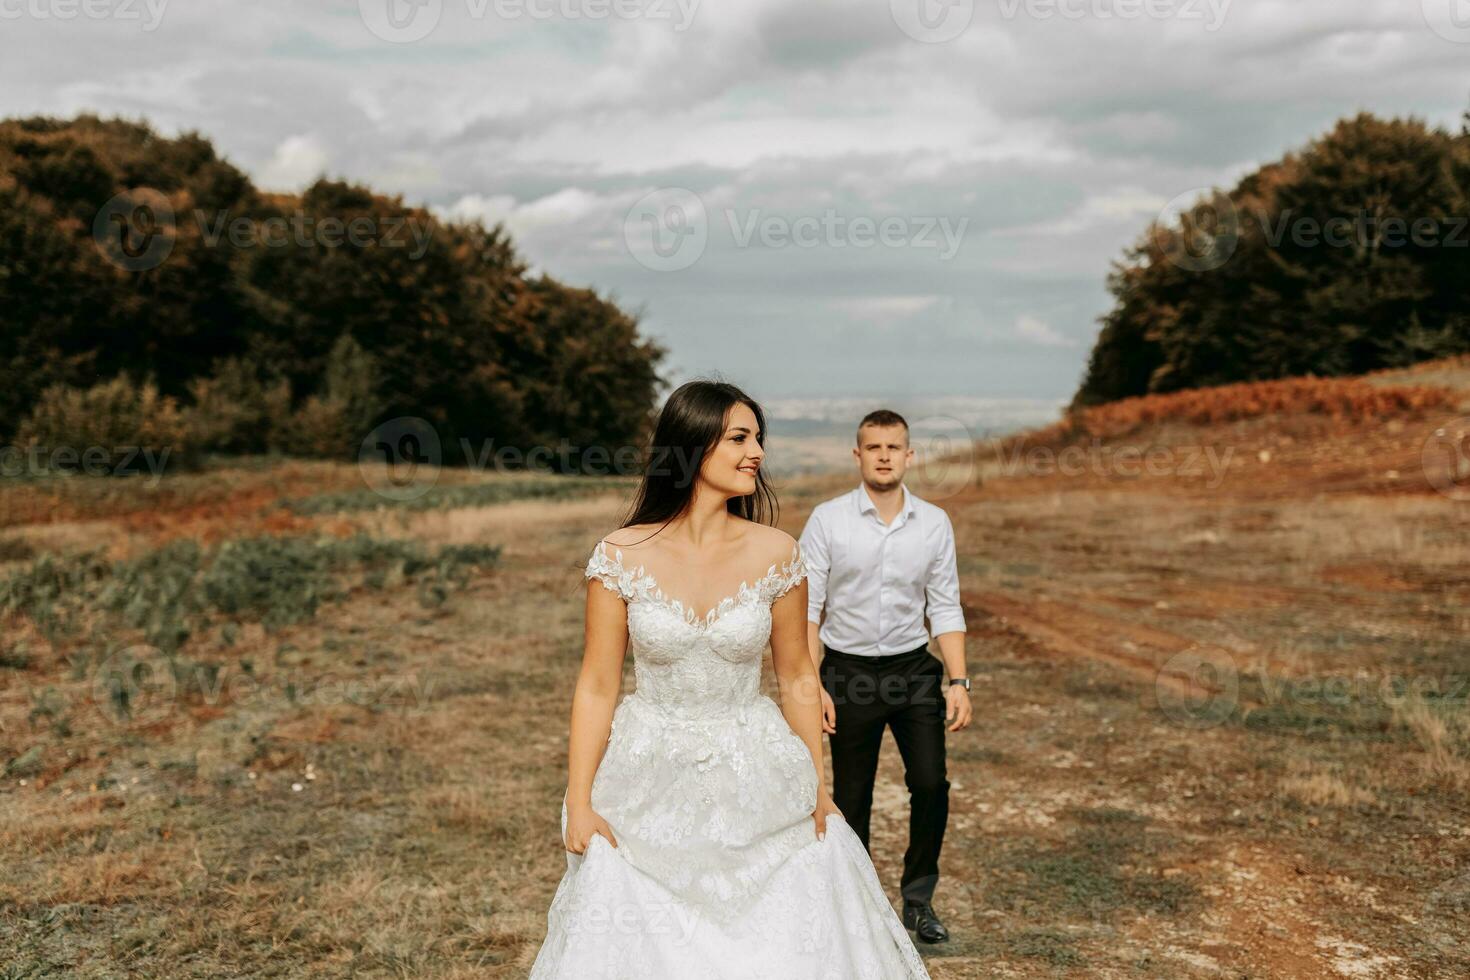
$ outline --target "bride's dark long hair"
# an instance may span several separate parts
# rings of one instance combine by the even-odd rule
[[[744,403],[756,416],[758,429],[757,440],[763,447],[767,421],[759,404],[734,385],[720,381],[700,379],[686,382],[669,395],[656,423],[642,479],[621,527],[642,524],[656,524],[660,529],[689,510],[702,461],[724,435],[728,413],[734,405]],[[751,494],[728,499],[727,511],[758,523],[774,525],[779,517],[779,503],[762,466],[757,472],[755,489]]]

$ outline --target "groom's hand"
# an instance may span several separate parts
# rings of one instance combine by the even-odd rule
[[[835,733],[836,714],[834,701],[824,687],[820,692],[821,702],[822,730],[828,734]]]
[[[972,711],[969,693],[964,687],[956,685],[950,685],[946,693],[947,707],[946,721],[950,723],[947,731],[957,731],[965,728],[971,723]]]

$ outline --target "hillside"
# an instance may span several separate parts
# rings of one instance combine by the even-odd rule
[[[1470,480],[1450,439],[1470,414],[1470,357],[1454,357],[1350,378],[1294,378],[1227,385],[1125,399],[1097,406],[1072,409],[1056,424],[1010,437],[1001,444],[978,448],[977,463],[981,477],[1033,477],[1060,466],[1064,450],[1072,460],[1086,458],[1075,478],[1105,484],[1151,476],[1150,486],[1213,492],[1229,481],[1233,496],[1320,491],[1427,494]],[[1155,453],[1157,473],[1145,472],[1144,459]],[[1135,461],[1122,473],[1115,463],[1120,454]]]
[[[1093,417],[1117,430],[1094,438],[1079,427],[987,446],[911,487],[944,507],[954,521],[979,724],[949,742],[953,803],[938,904],[956,940],[925,955],[934,980],[1126,975],[1188,980],[1244,975],[1327,980],[1463,976],[1470,968],[1463,918],[1470,892],[1470,730],[1463,637],[1470,633],[1470,511],[1456,488],[1436,491],[1418,460],[1465,411],[1465,361],[1358,379],[1194,393]],[[582,649],[583,560],[615,520],[629,483],[445,470],[431,494],[387,504],[350,464],[250,458],[119,493],[117,479],[76,477],[10,483],[0,501],[0,945],[15,976],[324,977],[523,978],[545,929],[544,911],[566,863],[557,835],[572,682]],[[906,832],[907,806],[894,745],[887,745],[875,803],[872,848],[884,882],[897,882]],[[795,534],[814,505],[852,485],[842,474],[793,479],[782,489],[783,527]],[[1169,466],[1139,466],[1157,448]]]

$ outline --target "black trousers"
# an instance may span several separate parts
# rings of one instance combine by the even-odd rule
[[[874,786],[884,727],[891,727],[903,761],[911,806],[909,841],[900,889],[905,900],[931,902],[938,880],[938,862],[948,817],[949,787],[945,757],[946,701],[943,694],[944,664],[924,646],[906,653],[881,656],[861,656],[837,651],[825,646],[820,678],[836,709],[836,732],[829,736],[834,778],[833,801],[867,848]]]

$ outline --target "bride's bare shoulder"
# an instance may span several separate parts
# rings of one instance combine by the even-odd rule
[[[779,528],[748,521],[747,534],[751,535],[752,550],[758,552],[772,562],[784,562],[790,559],[798,541],[787,532]]]
[[[603,536],[602,540],[611,546],[630,551],[645,547],[658,527],[650,524],[636,524],[619,528]]]

